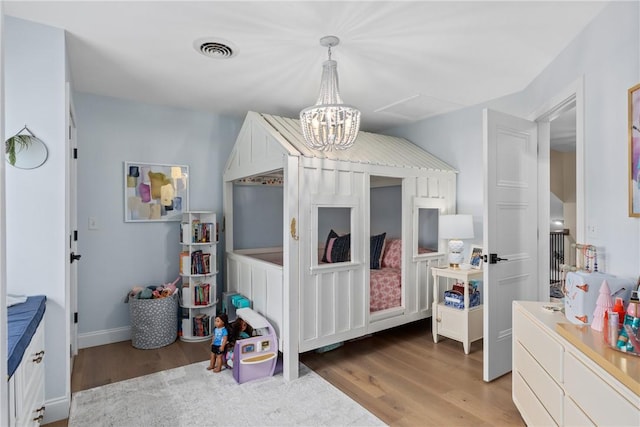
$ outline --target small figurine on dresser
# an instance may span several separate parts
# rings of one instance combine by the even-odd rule
[[[228,339],[228,319],[226,314],[222,313],[217,316],[214,321],[214,332],[212,340],[210,363],[206,370],[212,370],[215,372],[220,372],[224,363],[223,359]]]

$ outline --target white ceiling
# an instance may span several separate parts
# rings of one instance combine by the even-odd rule
[[[362,110],[362,130],[373,131],[404,124],[506,95],[524,89],[592,19],[607,3],[596,1],[497,1],[332,2],[314,1],[283,2],[159,1],[67,1],[4,1],[5,14],[65,29],[68,33],[68,51],[74,88],[79,91],[155,104],[188,108],[242,118],[249,110],[296,118],[300,110],[316,102],[322,64],[328,52],[318,44],[322,36],[332,34],[342,39],[331,55],[337,62],[343,101]],[[224,60],[205,57],[193,48],[194,40],[215,36],[235,45],[237,56]]]

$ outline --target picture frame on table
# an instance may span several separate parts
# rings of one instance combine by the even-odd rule
[[[188,185],[189,167],[185,165],[163,164],[124,161],[124,222],[148,222],[181,221],[183,212],[188,212]]]
[[[469,253],[468,262],[471,266],[471,268],[476,269],[481,269],[483,260],[482,257],[483,247],[478,245],[471,245]]]
[[[640,83],[628,89],[628,128],[629,150],[629,217],[640,217]]]

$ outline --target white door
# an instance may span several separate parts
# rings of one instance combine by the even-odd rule
[[[512,300],[536,300],[539,288],[537,262],[538,235],[537,228],[537,126],[535,122],[484,109],[484,134],[483,150],[484,162],[484,180],[483,251],[487,259],[484,265],[484,299],[483,354],[484,360],[483,379],[488,382],[511,371],[512,359]]]

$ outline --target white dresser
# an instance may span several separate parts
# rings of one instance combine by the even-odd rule
[[[513,347],[512,398],[525,422],[530,426],[544,425],[577,426],[640,426],[640,357],[621,353],[607,347],[600,332],[594,331],[588,326],[570,324],[562,313],[545,311],[542,307],[547,303],[523,301],[514,301],[513,306]]]
[[[44,403],[45,399],[44,392],[44,354],[45,338],[44,333],[45,323],[43,319],[40,323],[29,344],[25,351],[21,361],[8,383],[9,393],[9,426],[39,426],[44,417]]]

